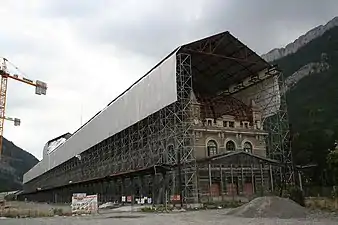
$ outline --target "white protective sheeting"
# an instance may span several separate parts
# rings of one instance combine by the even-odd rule
[[[62,144],[65,142],[66,142],[67,139],[65,138],[61,138],[59,139],[58,139],[54,141],[53,141],[48,145],[46,147],[46,153],[49,154]]]
[[[131,88],[103,110],[87,124],[75,133],[65,142],[54,150],[50,154],[24,175],[23,182],[25,183],[70,159],[76,155],[81,153],[105,139],[121,131],[152,114],[169,105],[177,101],[176,74],[176,52],[169,57],[147,75],[131,87]]]
[[[262,113],[262,117],[265,118],[269,117],[277,113],[281,105],[280,90],[278,82],[278,76],[273,76],[262,81],[239,92],[233,95],[234,97],[244,102],[245,104],[250,105],[250,100],[254,100],[256,104],[260,109]]]

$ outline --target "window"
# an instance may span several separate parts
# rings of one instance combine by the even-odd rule
[[[235,151],[235,143],[232,141],[228,141],[226,144],[226,150],[229,151]]]
[[[217,143],[215,141],[211,140],[209,142],[208,140],[207,147],[207,152],[209,157],[217,154]]]
[[[234,128],[234,122],[232,121],[229,122],[229,127]]]
[[[207,120],[207,122],[208,126],[212,126],[212,120]]]
[[[245,124],[244,122],[245,128],[248,128],[249,123],[248,125],[247,121]]]
[[[245,142],[243,148],[244,151],[250,153],[252,153],[252,147],[251,143],[247,142]]]
[[[260,126],[260,121],[258,120],[255,121],[256,127],[258,129],[262,128]]]
[[[227,127],[227,121],[223,121],[223,127]]]
[[[243,125],[243,122],[240,122],[240,126],[242,129]]]

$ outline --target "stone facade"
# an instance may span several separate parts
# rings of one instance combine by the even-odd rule
[[[266,158],[266,149],[265,138],[267,134],[262,128],[261,123],[261,115],[259,111],[255,106],[254,101],[250,106],[246,106],[249,111],[252,115],[246,115],[246,118],[238,119],[234,112],[222,115],[218,112],[219,118],[213,118],[205,112],[206,118],[201,117],[202,112],[201,111],[203,107],[209,107],[204,105],[207,103],[201,103],[193,95],[193,108],[194,126],[195,144],[194,142],[195,150],[195,156],[197,160],[218,154],[234,151],[246,151]],[[226,104],[226,101],[221,102]]]

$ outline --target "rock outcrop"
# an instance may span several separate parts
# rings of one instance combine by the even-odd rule
[[[262,54],[262,58],[269,62],[274,61],[281,58],[293,53],[294,53],[299,49],[311,41],[321,36],[327,31],[333,28],[334,27],[338,26],[338,17],[335,17],[325,25],[321,25],[309,31],[305,34],[301,36],[292,43],[288,44],[286,47],[282,48],[276,48],[267,53],[263,55]]]
[[[282,89],[283,92],[286,92],[296,86],[297,83],[302,79],[310,75],[320,73],[329,69],[329,64],[325,62],[311,62],[313,63],[309,63],[303,66],[298,70],[290,76],[285,79],[285,85]]]

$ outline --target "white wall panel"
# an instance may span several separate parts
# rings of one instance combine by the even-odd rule
[[[80,153],[95,145],[105,139],[121,131],[152,114],[169,105],[177,100],[176,75],[176,53],[174,53],[146,76],[134,85],[114,102],[103,110],[91,121],[75,133],[63,144],[57,148],[24,175],[23,181],[25,183],[51,169],[59,165]]]

